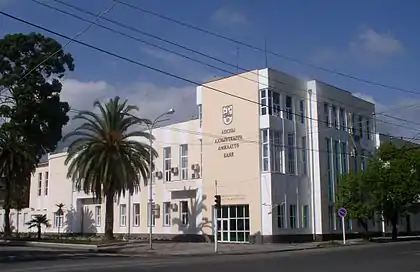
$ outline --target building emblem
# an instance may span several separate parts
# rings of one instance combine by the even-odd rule
[[[229,105],[227,106],[223,106],[222,109],[222,115],[223,123],[226,125],[230,125],[232,123],[233,119],[233,105]]]

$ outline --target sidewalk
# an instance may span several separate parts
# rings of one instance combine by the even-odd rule
[[[165,256],[203,256],[216,254],[214,251],[214,243],[153,243],[153,250],[150,250],[148,244],[140,244],[134,247],[127,248],[123,248],[118,251],[121,254],[126,254],[140,256],[150,255]],[[230,244],[218,243],[218,254],[229,255],[239,255],[258,254],[278,252],[295,251],[314,249],[337,246],[341,246],[342,241],[336,241],[332,242],[318,242],[294,244],[283,244],[279,243],[275,244]],[[345,246],[367,243],[361,239],[355,239],[353,240],[348,240]]]

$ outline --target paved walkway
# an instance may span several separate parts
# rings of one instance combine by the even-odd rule
[[[125,254],[142,255],[155,255],[178,256],[182,256],[186,255],[193,256],[199,256],[215,254],[214,251],[214,244],[210,243],[153,243],[153,250],[149,250],[149,244],[139,244],[138,245],[120,249],[119,253]],[[310,243],[288,244],[232,244],[218,243],[218,253],[221,254],[235,255],[248,254],[257,254],[274,252],[291,251],[304,250],[330,246],[335,245],[340,245],[342,241],[336,241],[332,242],[316,242]],[[361,244],[364,240],[358,239],[347,241],[347,245]]]

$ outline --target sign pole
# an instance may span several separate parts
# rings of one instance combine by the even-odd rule
[[[346,242],[346,237],[345,222],[345,218],[347,215],[347,210],[343,207],[341,208],[339,208],[337,214],[341,217],[342,227],[343,243],[345,246]]]
[[[214,225],[214,252],[217,253],[218,251],[218,208],[215,204],[214,207],[214,222],[213,227]],[[217,196],[217,180],[215,180],[215,190]]]

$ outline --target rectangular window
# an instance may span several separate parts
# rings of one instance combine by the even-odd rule
[[[273,106],[273,92],[269,90],[267,90],[267,105],[268,113],[269,115],[273,115],[273,109],[272,104]]]
[[[366,154],[365,150],[362,149],[361,152],[360,156],[361,164],[361,171],[367,170],[366,169]]]
[[[280,94],[275,92],[271,93],[273,94],[273,115],[276,116],[280,117],[281,115],[280,97]]]
[[[261,133],[261,148],[262,166],[262,171],[266,172],[269,171],[270,171],[269,166],[269,161],[270,163],[269,156],[269,136],[268,134],[269,130],[267,129],[262,129],[260,135]]]
[[[355,134],[355,120],[354,113],[349,113],[349,120],[350,132],[351,134]]]
[[[163,225],[166,226],[170,226],[171,224],[171,203],[169,202],[164,202],[163,205],[163,216],[164,220]]]
[[[293,120],[293,101],[291,96],[286,96],[286,118],[289,120]]]
[[[330,138],[326,138],[326,144],[327,170],[328,174],[329,194],[329,199],[330,203],[333,203],[334,201],[335,196],[334,195],[334,181],[332,169],[333,169],[332,159],[331,148],[331,140]]]
[[[292,133],[288,133],[287,141],[287,145],[288,169],[288,174],[296,174],[296,168],[295,151],[295,147],[294,134]]]
[[[339,125],[338,114],[337,107],[334,105],[332,105],[332,109],[333,123],[335,128],[338,129],[339,129]]]
[[[163,151],[164,169],[164,175],[165,181],[171,181],[171,147],[164,147]]]
[[[270,168],[271,172],[281,172],[282,170],[282,158],[281,137],[281,132],[277,130],[270,130],[270,159],[271,163]]]
[[[348,172],[348,153],[347,144],[346,142],[342,142],[341,145],[341,169],[343,174],[349,173]]]
[[[329,205],[328,207],[328,211],[329,223],[330,230],[335,230],[336,228],[336,222],[334,206],[333,205]]]
[[[354,163],[353,164],[354,168],[354,172],[357,173],[358,171],[358,162],[359,164],[358,159],[358,154],[356,149],[354,149],[354,155],[353,159]]]
[[[334,171],[336,179],[336,181],[337,181],[341,173],[341,169],[340,164],[341,164],[340,155],[339,141],[335,140],[334,141],[333,149],[334,155],[333,153],[334,159]]]
[[[184,180],[188,179],[188,144],[184,144],[180,145],[180,151],[181,169],[181,179]]]
[[[44,193],[46,197],[48,194],[49,178],[49,172],[47,172],[49,171],[45,172],[44,176],[45,182]]]
[[[101,223],[101,206],[95,206],[95,226],[100,227]]]
[[[359,134],[360,138],[363,138],[363,117],[361,116],[360,115],[358,119],[359,127]]]
[[[347,130],[346,119],[345,110],[342,108],[340,108],[340,112],[339,116],[341,124],[341,129],[342,131],[346,131]]]
[[[180,201],[180,214],[181,224],[184,225],[188,225],[189,223],[189,212],[188,201]]]
[[[307,155],[308,153],[306,140],[306,136],[303,136],[301,139],[301,146],[302,164],[302,172],[305,176],[307,173]]]
[[[289,205],[289,225],[291,229],[295,229],[297,226],[297,209],[296,205],[292,204],[293,205]]]
[[[63,213],[59,214],[60,213],[56,212],[54,214],[54,227],[57,228],[62,228],[63,226],[64,219],[64,215]]]
[[[266,115],[267,113],[267,90],[265,89],[261,90],[260,91],[260,115]]]
[[[134,203],[133,206],[133,226],[137,227],[140,226],[140,204],[138,203]]]
[[[327,127],[331,127],[330,114],[330,108],[328,103],[324,103],[324,116],[325,126]]]
[[[277,222],[278,228],[285,228],[285,206],[283,202],[282,204],[278,205],[277,208]]]
[[[154,208],[155,207],[155,203],[154,202],[151,206],[150,203],[148,203],[147,216],[148,227],[149,226],[155,226],[155,222],[156,220]]]
[[[370,141],[372,134],[371,136],[370,124],[369,119],[366,118],[366,131],[367,139],[369,139]]]
[[[39,173],[38,176],[38,196],[41,196],[42,194],[42,173]]]
[[[302,224],[301,222],[302,228],[308,228],[309,224],[309,209],[308,205],[304,205],[302,208],[302,214],[301,219],[302,217]]]
[[[305,122],[305,100],[300,100],[300,121],[303,125]]]
[[[120,225],[121,227],[125,227],[126,225],[126,204],[120,204]]]

